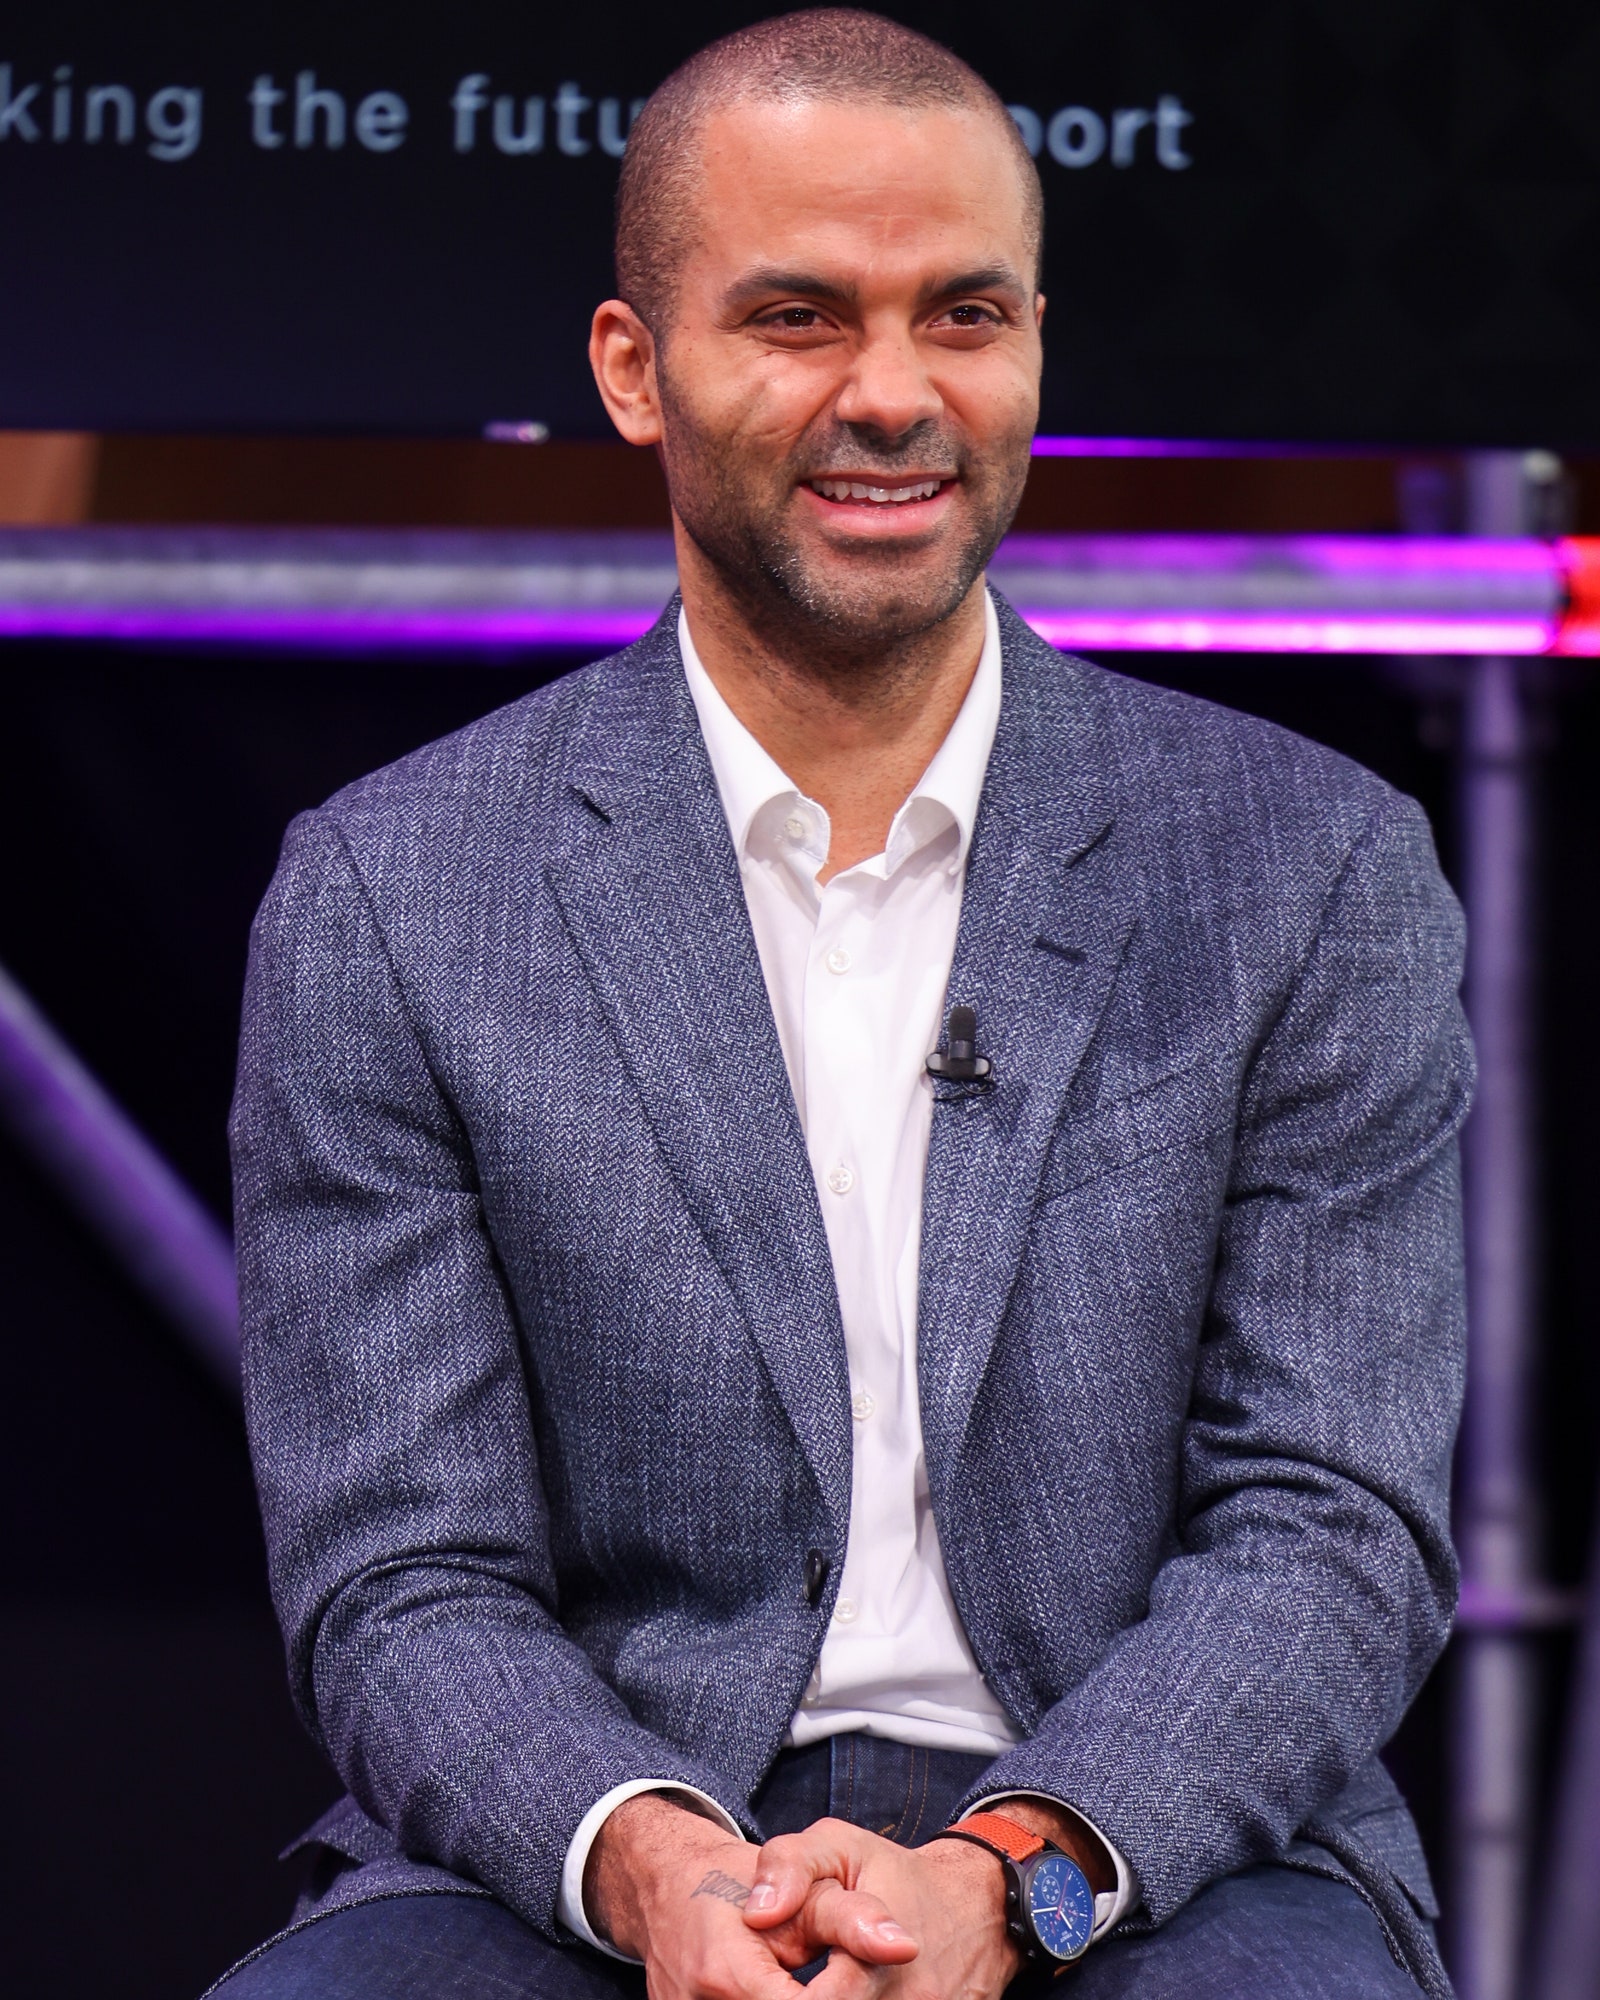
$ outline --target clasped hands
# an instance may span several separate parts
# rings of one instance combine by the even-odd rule
[[[1021,1966],[1021,1955],[1005,1930],[1005,1875],[996,1857],[969,1843],[941,1839],[912,1850],[841,1820],[823,1819],[805,1830],[754,1847],[662,1794],[644,1794],[617,1808],[593,1846],[585,1879],[585,1902],[592,1922],[622,1951],[644,1961],[651,2000],[794,2000],[793,1972],[828,1954],[828,1965],[808,1984],[808,2000],[996,2000]],[[1059,1839],[1056,1815],[1031,1803],[1005,1809]]]

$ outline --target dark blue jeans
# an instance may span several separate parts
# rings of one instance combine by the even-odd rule
[[[415,1894],[349,1905],[349,1875],[334,1888],[340,1905],[320,1915],[313,1903],[294,1927],[242,1962],[214,1990],[221,2000],[645,2000],[642,1974],[582,1947],[554,1947],[496,1901],[481,1895]],[[1063,2000],[1417,2000],[1418,1989],[1390,1956],[1375,1918],[1355,1892],[1336,1882],[1285,1868],[1260,1866],[1209,1885],[1157,1933],[1097,1944],[1061,1985]],[[988,1760],[958,1753],[916,1750],[856,1734],[783,1755],[754,1804],[767,1834],[797,1830],[830,1813],[910,1846],[929,1837]]]

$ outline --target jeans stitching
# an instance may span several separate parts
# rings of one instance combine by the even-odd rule
[[[892,1829],[887,1836],[891,1840],[899,1841],[904,1831],[911,1803],[915,1780],[916,1758],[917,1753],[915,1747],[911,1746],[906,1750],[907,1760],[906,1798]]]
[[[924,1748],[921,1753],[922,1759],[922,1782],[921,1793],[912,1825],[906,1836],[906,1845],[913,1844],[920,1832],[926,1808],[931,1774],[931,1752]]]

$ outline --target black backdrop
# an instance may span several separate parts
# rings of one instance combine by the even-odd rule
[[[16,0],[0,24],[0,427],[292,429],[476,434],[491,421],[537,420],[563,436],[600,435],[605,421],[582,360],[588,313],[609,290],[609,210],[628,105],[709,36],[772,10],[760,5],[558,7],[500,0],[392,0],[383,7],[266,0]],[[937,0],[886,9],[952,44],[1034,117],[1049,205],[1046,431],[1411,445],[1600,446],[1600,120],[1600,14],[1580,0],[1075,0],[974,9]],[[331,149],[329,108],[296,110],[300,76],[342,99],[343,145]],[[534,135],[527,99],[543,104],[540,150],[508,155],[494,139],[498,97],[510,143]],[[451,99],[475,75],[484,106],[460,124]],[[285,101],[246,101],[259,77]]]
[[[0,1406],[0,1499],[10,1531],[0,1591],[0,1757],[7,1774],[4,1961],[9,1990],[76,2000],[184,2000],[284,1918],[295,1884],[273,1854],[334,1796],[334,1782],[290,1716],[239,1421],[58,1203],[0,1138],[0,1319],[7,1380]],[[219,1215],[228,1202],[224,1133],[247,927],[289,816],[356,775],[571,665],[231,658],[16,646],[7,650],[0,763],[0,956]],[[1600,1409],[1592,1219],[1600,1193],[1592,1136],[1600,1117],[1600,1075],[1592,1060],[1592,857],[1600,845],[1600,685],[1580,671],[1563,696],[1544,788],[1551,890],[1547,921],[1561,970],[1545,1009],[1551,1360],[1542,1460],[1550,1482],[1553,1571],[1572,1580],[1582,1565]],[[1140,661],[1135,670],[1261,712],[1348,751],[1424,800],[1453,869],[1448,702],[1417,698],[1374,662],[1210,658]],[[1437,1861],[1444,1829],[1438,1778],[1447,1679],[1434,1678],[1394,1753]]]

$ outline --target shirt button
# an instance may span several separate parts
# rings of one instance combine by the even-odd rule
[[[841,1598],[834,1604],[833,1621],[840,1624],[850,1624],[856,1619],[858,1612],[857,1604],[853,1599]]]
[[[825,963],[829,971],[835,974],[844,974],[852,963],[849,951],[841,946],[836,946],[827,953]]]
[[[826,1182],[831,1191],[840,1196],[848,1194],[856,1183],[854,1173],[848,1166],[841,1164],[829,1170],[826,1177]]]
[[[797,842],[804,839],[808,830],[806,821],[800,815],[792,814],[785,820],[783,830],[790,839]]]
[[[852,1409],[854,1417],[859,1421],[865,1421],[873,1415],[877,1406],[873,1395],[865,1389],[856,1392],[852,1399]]]

